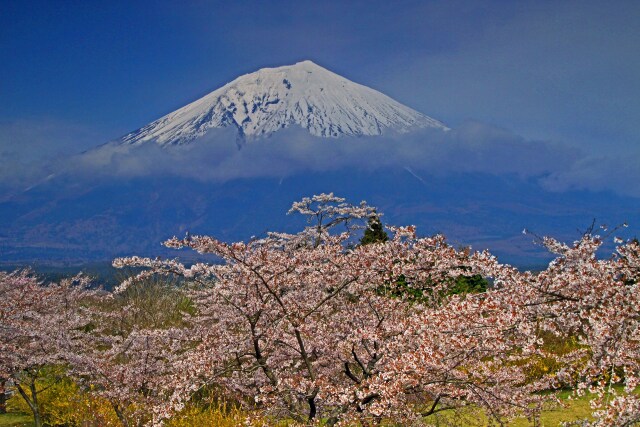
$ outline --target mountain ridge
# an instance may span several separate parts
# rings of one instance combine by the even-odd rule
[[[345,136],[377,136],[395,132],[406,133],[415,129],[430,128],[448,129],[443,123],[408,107],[369,87],[353,82],[306,59],[293,65],[261,69],[255,72],[243,75],[197,100],[178,109],[117,140],[120,145],[140,145],[152,141],[162,146],[187,144],[215,128],[235,127],[241,139],[248,139],[271,135],[281,129],[297,125],[305,129],[314,136],[329,138]]]

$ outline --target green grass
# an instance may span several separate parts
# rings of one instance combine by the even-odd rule
[[[570,392],[565,392],[560,394],[563,405],[555,404],[551,404],[546,407],[541,416],[541,426],[546,427],[554,427],[559,426],[561,422],[575,421],[580,419],[589,418],[592,411],[589,402],[593,396],[584,396],[573,400],[569,400]],[[432,416],[425,420],[427,425],[442,427],[448,426],[465,427],[484,427],[490,425],[485,415],[480,411],[471,408],[459,411],[455,414],[448,411]],[[33,424],[31,415],[10,413],[8,414],[0,414],[0,427],[32,427]],[[527,427],[532,426],[534,424],[525,419],[517,419],[506,425],[514,427]],[[183,425],[176,419],[173,425]]]
[[[31,427],[34,425],[32,416],[24,414],[8,413],[6,414],[0,414],[0,427]]]
[[[568,422],[591,418],[590,416],[593,411],[590,405],[590,401],[595,397],[591,395],[586,395],[581,397],[570,399],[571,392],[561,392],[559,396],[562,404],[554,403],[547,404],[541,414],[540,425],[544,427],[554,427],[558,426],[563,422]],[[469,427],[483,427],[496,424],[489,424],[488,419],[483,412],[473,408],[469,408],[455,413],[447,411],[435,415],[426,420],[427,425],[442,427],[446,426]],[[519,418],[505,424],[512,427],[527,427],[535,425],[525,418]]]
[[[590,419],[590,416],[593,411],[589,403],[593,396],[584,396],[571,400],[567,400],[568,393],[560,397],[564,405],[556,404],[548,405],[541,415],[541,426],[557,426],[564,422],[575,421],[586,418]],[[509,424],[515,427],[521,427],[532,426],[533,424],[525,419],[519,419]]]

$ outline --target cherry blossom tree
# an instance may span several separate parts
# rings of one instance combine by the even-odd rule
[[[543,239],[543,244],[556,256],[547,269],[537,274],[524,272],[500,263],[487,253],[474,254],[469,260],[472,271],[494,278],[494,289],[484,294],[455,297],[436,310],[426,311],[408,320],[409,342],[415,342],[415,350],[405,351],[386,378],[377,378],[375,384],[387,399],[386,406],[377,410],[389,416],[415,418],[415,411],[409,412],[407,390],[413,390],[409,385],[429,390],[434,405],[423,414],[468,402],[483,407],[498,418],[519,413],[533,416],[542,396],[533,392],[561,386],[574,388],[579,395],[587,389],[600,397],[593,401],[596,421],[585,425],[611,426],[630,425],[640,420],[638,396],[631,392],[638,386],[640,354],[639,315],[640,249],[637,242],[629,242],[617,248],[617,254],[609,259],[598,259],[595,254],[603,242],[602,237],[588,233],[569,246],[550,238]],[[527,362],[553,357],[562,365],[561,369],[535,381],[525,382]],[[545,341],[549,334],[565,339],[577,339],[576,349],[560,356],[549,351]],[[612,385],[623,382],[626,394],[618,396]],[[447,381],[455,382],[445,387],[440,386]]]
[[[376,209],[367,205],[364,200],[357,206],[346,202],[346,199],[336,196],[332,193],[324,193],[310,197],[305,197],[301,200],[293,203],[287,214],[291,214],[298,213],[306,216],[308,225],[297,237],[308,239],[310,244],[317,246],[322,243],[323,239],[329,232],[333,228],[343,223],[347,232],[351,232],[356,229],[365,227],[357,224],[376,215]]]
[[[344,419],[381,415],[369,410],[382,396],[379,391],[372,391],[372,380],[383,375],[390,364],[407,350],[399,344],[410,320],[424,311],[438,308],[453,278],[463,273],[469,253],[456,251],[440,236],[418,240],[412,227],[393,229],[394,238],[387,243],[348,247],[349,231],[332,235],[329,231],[335,225],[368,218],[372,211],[364,205],[350,206],[332,195],[320,195],[294,204],[292,210],[312,217],[312,224],[298,235],[272,234],[267,238],[246,243],[227,244],[210,237],[195,236],[167,241],[166,246],[177,248],[185,247],[222,257],[223,264],[196,264],[188,268],[178,262],[138,258],[116,260],[115,264],[150,268],[139,276],[177,274],[198,284],[191,293],[199,312],[195,330],[199,343],[189,354],[189,364],[195,381],[220,383],[232,395],[251,399],[278,415],[290,417],[302,422],[322,417],[334,422]],[[408,285],[430,290],[420,304],[400,297],[392,297],[393,284],[401,274]],[[311,207],[313,202],[320,204],[316,209]]]
[[[185,309],[189,305],[181,293],[167,284],[152,280],[133,282],[126,291],[108,295],[94,312],[94,327],[83,336],[82,346],[78,348],[75,362],[71,367],[71,372],[86,389],[110,403],[122,425],[126,427],[160,423],[171,413],[166,410],[176,383],[174,376],[183,371],[189,372],[188,367],[181,365],[181,355],[191,342],[188,333],[188,314]]]
[[[23,270],[10,273],[0,272],[0,377],[9,380],[32,411],[36,427],[42,426],[41,404],[38,399],[40,391],[38,381],[49,367],[73,363],[77,357],[77,348],[82,339],[84,329],[91,321],[89,301],[98,297],[96,291],[87,290],[88,278],[80,276],[49,284],[42,283],[32,273]]]
[[[416,411],[411,408],[408,391],[427,390],[435,404],[422,415],[467,402],[486,409],[497,418],[518,413],[533,416],[542,396],[533,392],[560,386],[572,386],[580,395],[587,389],[600,397],[593,401],[596,420],[592,425],[605,426],[631,425],[640,419],[638,397],[631,392],[638,386],[640,353],[638,329],[640,317],[638,312],[639,248],[637,241],[618,246],[616,257],[598,260],[595,253],[602,244],[602,237],[587,234],[569,246],[550,238],[543,239],[544,245],[558,256],[545,271],[535,274],[500,264],[487,253],[474,254],[469,260],[472,270],[494,278],[494,289],[487,293],[454,298],[436,310],[428,310],[408,320],[408,342],[399,344],[406,350],[390,369],[388,376],[376,378],[373,383],[383,398],[376,405],[386,404],[375,411],[396,418],[416,418]],[[563,368],[536,381],[525,382],[526,364],[545,357],[556,358]],[[549,351],[544,341],[550,334],[566,339],[576,339],[579,345],[567,354],[559,355]],[[623,382],[626,394],[618,396],[612,385]],[[408,345],[412,342],[416,346],[412,352]]]
[[[390,240],[355,246],[353,232],[376,212],[364,202],[354,206],[331,194],[323,194],[294,203],[290,212],[304,214],[309,225],[299,234],[270,233],[266,238],[229,244],[207,236],[190,236],[165,242],[169,248],[186,248],[220,257],[221,263],[184,265],[178,261],[133,257],[113,261],[115,266],[145,267],[141,273],[122,282],[114,294],[87,290],[88,279],[80,276],[50,284],[41,283],[29,272],[0,273],[0,378],[9,382],[32,409],[36,426],[42,425],[38,380],[50,367],[62,367],[90,391],[110,401],[123,425],[160,424],[202,388],[214,385],[237,401],[257,406],[263,413],[311,424],[322,418],[329,424],[376,423],[388,418],[407,425],[438,413],[465,407],[479,408],[496,421],[523,414],[535,420],[544,401],[555,398],[546,391],[571,386],[577,394],[595,393],[593,419],[581,425],[606,426],[632,425],[640,421],[640,400],[634,392],[640,383],[640,243],[619,241],[614,256],[599,259],[597,253],[605,238],[589,232],[569,245],[547,237],[540,240],[556,257],[542,273],[523,272],[501,263],[489,253],[453,249],[442,235],[418,238],[413,227],[390,228]],[[452,295],[452,286],[459,275],[492,277],[493,286],[483,293]],[[532,378],[529,373],[538,361],[552,359],[561,367]],[[179,292],[169,287],[150,293],[152,280],[178,277]],[[553,338],[577,342],[568,352],[558,353],[548,345]]]
[[[176,355],[182,348],[181,330],[157,330],[134,330],[125,335],[113,335],[113,332],[104,332],[93,348],[84,350],[82,363],[75,366],[74,373],[90,392],[105,399],[110,403],[123,426],[141,426],[147,424],[156,424],[167,417],[169,413],[165,409],[171,398],[173,379],[178,362]]]
[[[611,259],[597,259],[596,252],[604,242],[600,236],[588,234],[571,245],[563,244],[552,239],[545,239],[544,244],[558,256],[545,271],[536,276],[534,281],[529,281],[533,293],[530,297],[529,307],[537,307],[529,314],[543,319],[540,326],[560,336],[576,336],[583,348],[563,357],[564,368],[558,375],[557,380],[575,387],[580,394],[587,389],[600,397],[593,404],[605,408],[595,412],[596,420],[595,425],[631,425],[640,420],[640,402],[633,392],[640,382],[640,288],[640,247],[635,240],[619,246]],[[627,394],[619,396],[613,387],[614,383],[623,383]]]
[[[133,257],[115,260],[114,265],[146,268],[137,278],[121,283],[120,293],[137,280],[157,276],[178,276],[191,283],[188,294],[196,309],[189,332],[190,345],[159,358],[172,367],[158,377],[171,384],[167,410],[178,408],[197,389],[214,383],[237,400],[258,405],[264,412],[306,423],[323,418],[332,424],[361,420],[374,423],[386,418],[408,424],[443,411],[467,407],[479,408],[499,423],[509,417],[524,415],[535,420],[544,401],[555,397],[539,391],[571,386],[579,393],[589,390],[600,397],[594,401],[594,426],[630,425],[638,420],[639,399],[633,394],[640,374],[639,299],[640,248],[637,242],[622,243],[613,257],[599,260],[596,254],[604,238],[588,233],[570,245],[546,237],[542,242],[556,257],[544,272],[532,273],[501,264],[490,253],[453,249],[442,235],[418,238],[413,227],[390,228],[391,240],[365,245],[353,246],[353,226],[363,223],[376,212],[364,203],[356,207],[331,194],[323,194],[294,203],[290,212],[306,215],[310,224],[299,234],[270,233],[266,238],[246,242],[226,243],[205,235],[170,239],[165,245],[219,256],[221,263],[184,265],[178,261]],[[480,294],[451,295],[451,288],[459,275],[492,277],[494,286]],[[551,358],[563,367],[531,379],[529,373],[537,362]],[[549,348],[550,337],[578,342],[569,352],[558,354]],[[625,393],[616,393],[615,383],[624,383]],[[339,224],[348,225],[342,232],[337,232]]]

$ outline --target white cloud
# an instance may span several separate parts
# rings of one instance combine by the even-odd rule
[[[58,163],[83,150],[96,145],[95,141],[99,141],[99,136],[94,132],[78,124],[49,119],[21,120],[0,122],[0,187],[26,187],[49,175],[53,171],[59,169]]]
[[[52,174],[80,178],[84,181],[156,175],[182,176],[204,181],[224,182],[236,179],[262,177],[280,178],[310,172],[334,171],[347,168],[366,171],[407,168],[422,177],[470,173],[478,173],[538,180],[548,191],[589,190],[595,191],[608,190],[627,196],[640,197],[640,153],[623,157],[595,156],[582,150],[553,142],[528,140],[507,130],[476,122],[468,122],[448,132],[426,130],[418,133],[383,137],[325,139],[313,137],[301,129],[287,129],[263,140],[247,141],[238,148],[236,131],[229,129],[220,129],[211,132],[195,143],[165,148],[152,144],[137,147],[108,144],[74,155],[88,146],[95,146],[90,132],[77,126],[55,122],[20,123],[0,125],[0,177],[3,191],[23,190],[46,181]]]

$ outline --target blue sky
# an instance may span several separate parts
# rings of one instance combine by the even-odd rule
[[[475,239],[478,245],[514,254],[513,245],[530,248],[530,238],[519,234],[524,226],[542,234],[562,232],[570,238],[594,218],[614,225],[628,220],[630,235],[637,235],[640,195],[640,1],[458,1],[172,1],[0,1],[0,217],[11,218],[28,213],[7,227],[20,248],[35,230],[50,230],[41,237],[75,242],[79,232],[101,232],[103,247],[115,248],[112,233],[147,232],[138,228],[137,216],[111,218],[135,228],[102,231],[103,215],[119,197],[131,204],[115,176],[135,186],[136,177],[149,173],[161,173],[161,182],[197,177],[219,193],[218,180],[246,200],[261,199],[260,185],[249,191],[239,178],[254,178],[273,192],[304,186],[296,180],[317,179],[322,191],[347,191],[338,167],[359,169],[349,197],[377,199],[398,222],[421,220],[426,233],[441,231],[465,244]],[[202,96],[245,73],[264,67],[292,64],[307,58],[345,77],[378,90],[454,128],[440,137],[418,134],[404,140],[351,141],[349,146],[309,140],[293,129],[278,142],[237,150],[232,137],[228,145],[202,144],[190,157],[148,146],[138,157],[122,155],[117,162],[103,162],[98,149],[78,157],[71,156],[122,136]],[[377,194],[375,168],[392,168],[407,186],[398,194]],[[192,200],[188,199],[174,208],[154,204],[173,222]],[[238,230],[254,220],[228,213],[229,229]],[[212,224],[225,219],[215,200],[205,199],[211,211]],[[283,207],[263,199],[268,212],[284,212],[291,198],[283,193]],[[142,212],[149,207],[143,197],[140,205],[120,206],[116,212]],[[106,185],[106,193],[78,192],[83,183],[87,190],[98,182]],[[332,176],[335,188],[325,188],[324,176]],[[388,182],[387,193],[395,193],[398,182]],[[87,216],[75,227],[75,211]],[[58,181],[44,179],[61,170]],[[158,229],[175,232],[170,222]],[[45,204],[31,213],[30,206],[41,202]],[[154,225],[157,217],[144,220]]]
[[[1,1],[0,10],[0,154],[6,159],[45,158],[71,154],[121,136],[203,95],[248,71],[310,59],[356,82],[371,86],[414,108],[455,127],[477,121],[508,130],[527,139],[551,141],[585,150],[598,172],[582,178],[600,183],[609,179],[628,180],[638,176],[633,170],[640,162],[640,25],[640,2],[634,1],[362,1],[294,1],[218,2],[197,1],[183,2]],[[608,177],[609,172],[619,169],[631,170],[631,174]]]

